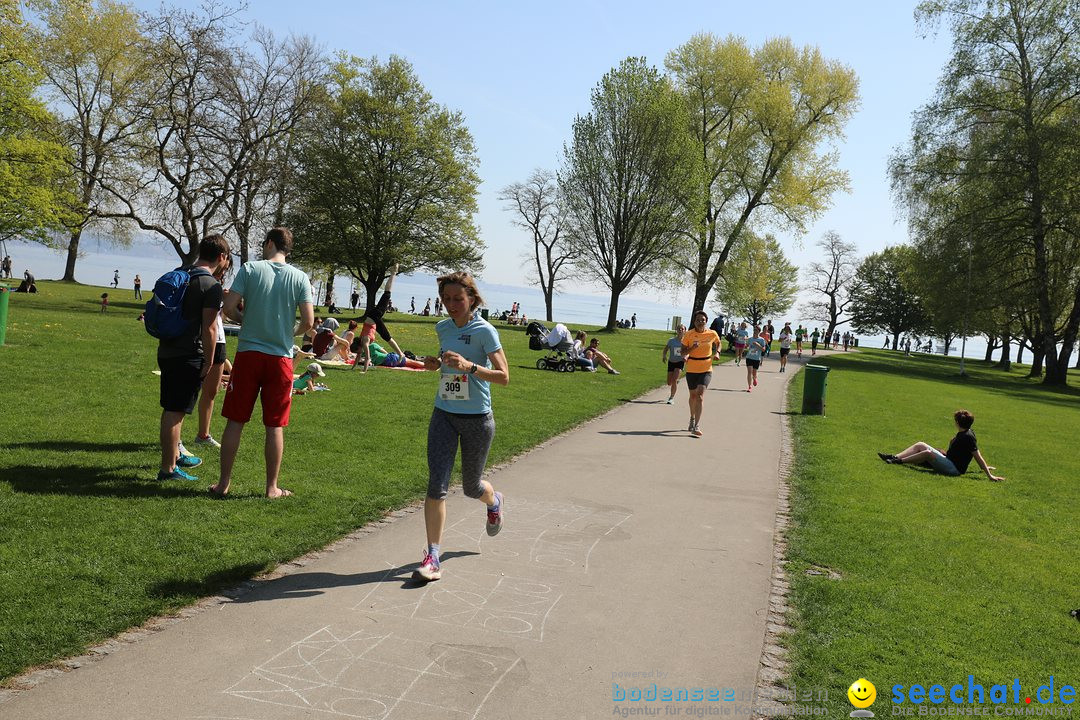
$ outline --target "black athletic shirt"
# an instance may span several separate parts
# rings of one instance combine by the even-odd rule
[[[947,451],[946,456],[953,463],[960,474],[964,474],[967,470],[970,463],[977,448],[976,438],[974,433],[969,429],[960,432],[951,440]]]

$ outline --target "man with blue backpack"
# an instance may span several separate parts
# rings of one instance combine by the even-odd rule
[[[210,235],[200,242],[198,259],[192,268],[175,270],[162,276],[155,285],[153,297],[148,301],[144,320],[147,331],[159,339],[157,358],[161,374],[160,387],[161,421],[160,426],[161,464],[157,480],[198,480],[184,470],[202,463],[197,457],[180,454],[179,446],[184,418],[193,411],[203,379],[212,367],[219,311],[223,303],[223,287],[212,275],[229,264],[230,247],[222,235]]]

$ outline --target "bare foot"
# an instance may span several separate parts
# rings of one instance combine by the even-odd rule
[[[267,499],[276,499],[278,498],[292,496],[293,494],[292,492],[286,489],[281,488],[277,488],[277,494],[267,494]]]
[[[218,490],[217,484],[208,486],[207,491],[210,495],[216,498],[225,498],[227,495],[227,490],[223,492]]]

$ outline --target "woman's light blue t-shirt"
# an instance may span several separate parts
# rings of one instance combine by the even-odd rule
[[[481,367],[491,367],[488,355],[502,348],[497,330],[490,324],[475,314],[464,327],[458,327],[451,318],[440,321],[436,326],[440,347],[440,355],[446,351],[453,351]],[[469,384],[469,400],[444,400],[437,389],[435,401],[435,407],[451,413],[483,415],[491,412],[490,383],[473,375],[467,375]],[[463,374],[444,366],[440,372],[440,387],[443,374]]]
[[[765,346],[764,338],[756,337],[750,339],[746,354],[746,358],[753,360],[760,360]]]

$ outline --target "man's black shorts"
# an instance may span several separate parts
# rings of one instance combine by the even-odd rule
[[[761,360],[759,359],[744,358],[747,367],[750,368],[756,369],[760,368]]]
[[[693,373],[687,372],[685,376],[689,390],[694,390],[699,386],[703,386],[707,388],[711,380],[712,372],[698,373]]]
[[[199,356],[172,358],[159,358],[158,363],[161,371],[160,390],[160,406],[167,411],[191,414],[195,406],[202,380],[201,375],[204,359],[200,354]]]
[[[790,351],[790,347],[781,347],[780,350],[780,357],[783,357],[788,355]]]

